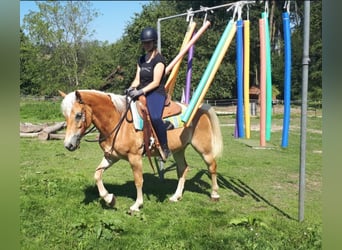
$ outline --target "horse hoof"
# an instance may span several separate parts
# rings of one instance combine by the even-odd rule
[[[107,204],[111,207],[115,207],[116,201],[116,197],[113,195],[111,201]]]
[[[127,212],[128,215],[132,216],[136,213],[141,211],[138,209],[134,209],[130,208]]]
[[[182,197],[175,198],[177,197],[170,197],[169,200],[171,202],[177,202],[182,199],[180,198]]]
[[[105,201],[108,206],[113,207],[115,206],[116,202],[116,196],[115,198],[114,194],[110,193],[111,194],[107,194],[104,198]]]
[[[209,199],[213,202],[218,202],[220,199],[220,197],[211,197],[211,199]]]
[[[128,215],[133,216],[134,215],[134,211],[130,209],[127,211],[127,213]]]
[[[135,204],[131,206],[128,213],[131,215],[135,214],[133,213],[136,212],[140,212],[140,208],[144,207],[143,206],[143,204],[137,205],[139,204]]]

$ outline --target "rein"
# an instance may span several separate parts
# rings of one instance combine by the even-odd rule
[[[94,125],[92,128],[85,132],[83,136],[84,136],[96,130],[96,128]],[[91,140],[85,139],[85,141],[90,142],[95,142],[99,140]]]
[[[124,120],[127,116],[127,114],[130,108],[130,103],[132,102],[132,98],[129,102],[127,97],[126,95],[126,109],[121,117],[119,121],[112,131],[107,135],[101,138],[101,137],[98,139],[85,139],[85,141],[90,142],[99,142],[99,143],[104,141],[110,137],[114,132],[116,132],[113,140],[112,147],[112,149],[114,144],[118,133],[119,129],[121,126]],[[85,135],[91,132],[97,128],[94,125],[93,127],[84,133],[84,135]]]
[[[113,138],[112,142],[111,151],[113,151],[115,142],[120,128],[125,118],[127,119],[127,114],[130,108],[130,105],[133,100],[133,99],[128,100],[128,96],[126,96],[126,109],[121,117],[119,121],[112,131],[107,135],[104,137],[97,139],[89,140],[91,139],[85,139],[85,141],[90,142],[99,142],[99,143],[106,140],[107,139],[115,132],[114,138]],[[155,169],[151,159],[151,152],[149,148],[148,142],[150,134],[146,131],[149,131],[153,129],[150,127],[146,129],[144,129],[144,145],[149,161],[150,164],[155,174]],[[147,119],[148,115],[146,110],[144,113],[144,122],[145,126],[150,124],[150,122],[152,122]],[[83,136],[91,132],[97,128],[94,125],[92,128],[85,132]],[[148,140],[147,138],[148,135]]]

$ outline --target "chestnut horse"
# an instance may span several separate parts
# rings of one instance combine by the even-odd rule
[[[94,176],[100,197],[104,199],[107,204],[114,206],[115,202],[115,196],[107,191],[103,184],[102,177],[103,172],[113,164],[121,159],[127,160],[132,168],[136,190],[136,201],[130,208],[131,211],[138,211],[143,204],[143,197],[142,188],[143,184],[142,161],[144,147],[143,132],[136,130],[132,122],[132,116],[131,112],[127,107],[127,97],[123,95],[117,95],[94,90],[79,90],[66,94],[60,91],[63,100],[61,106],[63,114],[66,120],[66,132],[64,142],[64,147],[70,151],[74,151],[79,147],[82,137],[87,133],[87,129],[93,124],[99,132],[99,144],[105,154],[101,162],[96,169]],[[212,187],[211,197],[214,201],[219,199],[217,179],[217,164],[215,158],[222,152],[222,139],[219,125],[219,121],[213,109],[208,105],[203,105],[197,112],[190,126],[172,129],[167,131],[168,141],[168,145],[176,162],[177,167],[178,183],[176,191],[169,199],[171,201],[178,201],[182,196],[188,167],[184,155],[187,145],[191,144],[196,151],[201,155],[206,164],[211,175]],[[157,156],[159,152],[156,150],[152,152],[152,156]]]

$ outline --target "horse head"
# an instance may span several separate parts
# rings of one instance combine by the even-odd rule
[[[59,90],[60,95],[64,98],[61,104],[62,111],[66,121],[66,133],[64,141],[64,147],[70,151],[73,151],[79,148],[81,140],[85,133],[87,129],[92,123],[92,111],[89,105],[85,104],[83,100],[80,91],[77,91],[66,94],[60,91]]]

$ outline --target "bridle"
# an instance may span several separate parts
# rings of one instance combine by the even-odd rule
[[[126,96],[126,106],[125,110],[120,118],[119,122],[116,125],[111,132],[104,136],[97,139],[85,139],[85,141],[90,142],[98,142],[100,143],[106,140],[114,133],[115,133],[112,143],[112,148],[113,148],[117,135],[122,124],[125,119],[128,121],[127,116],[127,114],[130,108],[130,103],[134,100],[130,99],[129,101],[128,96]],[[83,135],[84,136],[96,130],[95,124],[93,127],[86,131]],[[85,119],[83,122],[85,123]]]

